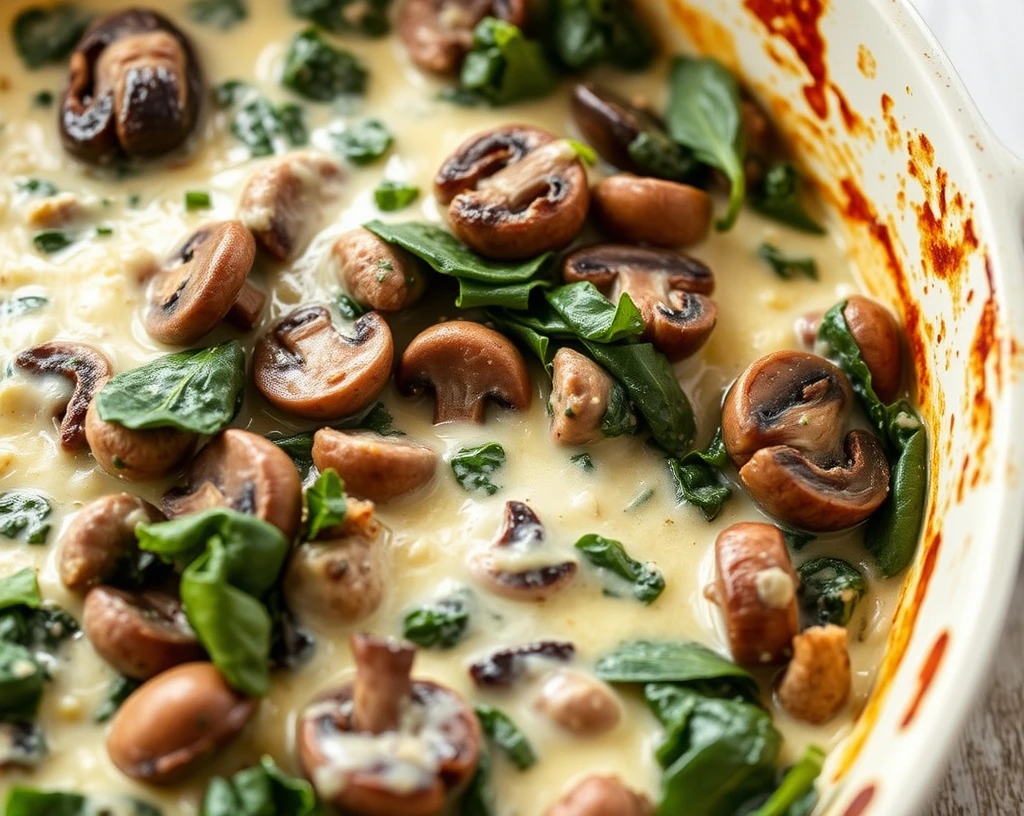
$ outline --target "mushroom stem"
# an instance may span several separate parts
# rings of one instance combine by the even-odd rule
[[[356,676],[353,689],[353,722],[355,731],[378,734],[399,729],[401,724],[401,716],[412,691],[411,670],[415,655],[415,648],[404,642],[379,638],[364,634],[355,634],[351,639],[350,644],[356,664]]]
[[[247,281],[243,285],[238,296],[226,314],[224,320],[242,331],[250,331],[258,321],[266,301],[265,294]]]

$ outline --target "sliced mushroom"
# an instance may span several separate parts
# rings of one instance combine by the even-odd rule
[[[197,123],[203,94],[201,70],[188,37],[161,14],[146,9],[130,9],[100,18],[91,25],[70,55],[69,78],[61,106],[60,131],[66,151],[87,162],[107,164],[121,157],[154,157],[181,147]]]
[[[90,404],[86,414],[85,431],[88,445],[97,463],[110,474],[129,481],[144,481],[160,478],[178,470],[192,454],[198,439],[198,434],[174,428],[131,429],[113,422],[108,422],[101,419],[94,399]]]
[[[650,175],[650,170],[641,165],[630,155],[629,146],[642,134],[655,132],[669,139],[660,122],[651,113],[636,106],[606,87],[593,83],[581,83],[574,86],[572,93],[571,106],[573,118],[585,141],[593,147],[601,157],[620,170],[641,175]]]
[[[215,436],[194,460],[187,474],[185,486],[173,489],[164,495],[162,502],[164,511],[169,517],[174,518],[218,506],[253,515],[279,528],[289,541],[295,537],[301,517],[301,482],[292,460],[279,447],[260,435],[238,429],[228,429]]]
[[[354,336],[343,336],[334,325],[326,307],[313,305],[301,307],[293,311],[271,328],[258,342],[254,354],[254,378],[258,389],[276,408],[301,416],[316,419],[330,419],[356,413],[370,404],[385,386],[390,376],[394,350],[391,332],[386,322],[375,312],[368,313],[354,323]]]
[[[240,222],[250,230],[261,248],[280,261],[292,257],[315,228],[324,207],[339,195],[342,172],[340,165],[328,156],[309,150],[290,153],[266,162],[252,175],[242,193],[238,217]]]
[[[439,74],[452,74],[457,72],[464,56],[472,47],[474,27],[485,17],[491,16],[508,21],[519,27],[525,26],[527,9],[525,0],[404,0],[399,7],[397,23],[399,34],[411,60],[422,70]]]
[[[860,295],[849,296],[843,311],[843,316],[851,335],[859,347],[861,355],[871,374],[872,388],[883,403],[890,403],[897,397],[902,381],[902,340],[899,326],[891,313],[878,303]]]
[[[143,317],[147,332],[158,341],[174,345],[188,345],[202,338],[227,316],[242,293],[248,310],[253,311],[249,301],[255,298],[258,303],[257,314],[265,298],[246,281],[255,257],[255,242],[249,230],[239,221],[223,221],[205,225],[194,232],[164,263],[150,282],[148,289],[148,306]]]
[[[298,718],[297,749],[300,764],[323,801],[353,816],[437,816],[474,775],[479,758],[482,735],[474,713],[455,692],[434,682],[410,678],[415,651],[409,644],[356,634],[350,640],[356,665],[355,684],[328,693],[309,705]]]
[[[578,566],[577,561],[553,557],[549,561],[543,558],[545,532],[540,520],[532,510],[523,502],[511,501],[506,503],[503,524],[496,540],[490,547],[471,556],[470,567],[475,577],[496,593],[515,600],[534,601],[544,600],[570,583],[575,576]]]
[[[552,389],[549,403],[552,417],[550,432],[553,442],[566,445],[586,445],[603,439],[602,423],[608,410],[615,382],[603,369],[589,358],[564,346],[555,355],[552,362]]]
[[[613,775],[599,775],[593,774],[585,777],[575,784],[546,812],[546,816],[654,816],[655,811],[647,797],[626,787],[618,777]]]
[[[340,236],[333,245],[331,255],[338,279],[355,302],[364,307],[384,312],[399,311],[418,302],[426,290],[426,281],[421,263],[410,253],[385,241],[365,228],[359,227]]]
[[[687,247],[707,237],[712,218],[712,202],[708,194],[696,187],[671,181],[625,174],[618,174],[601,180],[592,190],[593,212],[601,230],[615,240],[630,243],[646,243],[669,248]]]
[[[566,282],[590,281],[614,302],[618,302],[622,292],[628,294],[641,313],[645,326],[643,338],[652,343],[672,361],[678,361],[695,353],[707,340],[716,325],[718,307],[707,297],[714,289],[714,278],[710,269],[697,259],[676,252],[613,244],[602,244],[578,250],[567,257],[563,265],[563,277]]]
[[[471,664],[469,669],[470,675],[476,685],[482,688],[499,688],[512,686],[534,663],[566,662],[571,660],[575,654],[575,647],[571,642],[546,640],[498,650]]]
[[[730,526],[720,533],[715,541],[716,573],[715,583],[705,590],[705,595],[721,609],[733,658],[740,665],[772,664],[783,661],[790,653],[792,639],[798,632],[797,590],[799,578],[792,564],[782,531],[774,525],[756,522],[746,522]]]
[[[146,501],[126,493],[119,493],[105,496],[93,501],[76,514],[61,538],[58,555],[58,570],[62,584],[73,591],[83,591],[98,584],[109,582],[137,552],[136,526],[141,523],[152,523],[164,520],[162,513]]]
[[[113,368],[108,358],[100,351],[89,345],[64,341],[51,341],[27,349],[18,354],[14,362],[17,367],[36,374],[57,374],[70,380],[74,387],[71,397],[64,407],[60,427],[60,444],[63,449],[70,452],[82,449],[87,445],[85,430],[86,415],[93,398],[113,374]]]
[[[284,578],[284,590],[288,607],[304,619],[321,621],[333,629],[339,623],[353,623],[369,616],[380,606],[389,579],[388,530],[373,517],[374,504],[349,497],[344,524],[321,533],[316,541],[303,543],[292,553]]]
[[[484,422],[487,399],[514,410],[528,409],[531,399],[529,375],[523,357],[511,342],[501,334],[476,323],[464,321],[448,321],[428,328],[415,337],[402,356],[396,379],[400,391],[406,395],[432,390],[435,398],[434,424],[455,421]]]
[[[621,718],[621,707],[612,690],[605,684],[592,676],[568,669],[560,669],[553,672],[544,682],[535,703],[536,708],[562,727],[578,736],[596,736],[614,728]]]
[[[203,659],[205,652],[188,623],[179,600],[165,593],[154,591],[130,593],[107,586],[97,586],[90,590],[85,599],[82,620],[83,630],[96,652],[120,674],[139,680],[146,680],[174,666]]]
[[[436,470],[438,455],[433,449],[400,436],[385,436],[367,431],[341,431],[325,427],[315,434],[312,452],[313,461],[321,472],[332,467],[344,481],[348,493],[380,504],[418,490],[432,480]]]
[[[455,236],[485,257],[503,259],[528,258],[566,246],[581,230],[587,214],[590,198],[586,172],[571,145],[544,130],[523,126],[506,126],[477,134],[462,144],[443,164],[435,179],[435,190],[440,204],[448,204],[448,217]]]
[[[257,702],[232,689],[210,662],[196,662],[176,666],[149,680],[128,697],[115,715],[106,742],[108,754],[116,767],[132,779],[154,785],[170,784],[202,766],[214,752],[236,737],[256,711]]]
[[[783,709],[793,717],[817,725],[825,723],[836,715],[849,697],[852,683],[851,668],[847,645],[847,631],[843,627],[830,624],[825,626],[812,626],[795,637],[792,644],[793,656],[777,689],[777,698]]]

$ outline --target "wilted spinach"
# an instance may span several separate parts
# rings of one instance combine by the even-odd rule
[[[496,744],[519,770],[526,770],[536,763],[537,757],[527,738],[510,718],[498,709],[488,705],[477,705],[474,709],[484,734]]]
[[[653,603],[664,590],[665,584],[663,576],[654,564],[649,562],[640,562],[630,557],[620,542],[595,534],[587,534],[578,539],[575,545],[594,566],[607,571],[630,584],[635,598],[645,604]]]
[[[438,647],[443,649],[453,647],[464,637],[470,622],[470,608],[468,592],[461,591],[409,611],[403,618],[403,637],[421,647],[426,648]]]
[[[577,465],[585,472],[594,472],[595,466],[592,458],[589,453],[582,453],[576,454],[570,457],[570,462]]]
[[[677,501],[687,502],[699,507],[707,521],[713,520],[719,513],[723,505],[731,496],[732,490],[722,474],[721,469],[728,463],[729,459],[722,437],[722,432],[720,427],[707,448],[702,451],[692,451],[681,458],[669,457],[666,461],[676,487]]]
[[[232,117],[231,128],[233,135],[247,147],[252,157],[263,157],[307,144],[309,139],[302,109],[297,105],[290,103],[275,105],[240,81],[230,79],[215,88],[215,99],[220,107],[239,106]]]
[[[375,202],[379,210],[387,212],[400,210],[411,205],[418,197],[420,192],[417,186],[409,183],[383,179],[374,191]]]
[[[12,22],[11,35],[17,52],[28,69],[35,69],[52,62],[60,62],[66,58],[82,35],[90,22],[90,16],[72,3],[59,3],[48,7],[34,6],[22,10]]]
[[[797,570],[800,577],[800,602],[808,625],[823,625],[832,624],[844,626],[849,622],[857,605],[867,591],[867,581],[860,571],[842,559],[827,557],[819,557],[802,564]]]
[[[143,682],[120,674],[110,684],[104,699],[93,715],[94,722],[103,723],[111,719],[123,703]]]
[[[491,781],[491,763],[489,751],[482,744],[476,771],[459,803],[458,810],[459,816],[495,816],[496,810],[496,798]]]
[[[757,187],[752,193],[750,203],[755,210],[768,217],[801,231],[814,234],[824,234],[826,230],[808,214],[802,202],[800,192],[801,182],[799,174],[795,167],[786,161],[771,166]]]
[[[817,746],[812,745],[807,747],[798,762],[790,768],[783,778],[779,786],[770,796],[766,802],[750,814],[750,816],[809,816],[814,807],[817,797],[814,788],[814,782],[820,774],[823,767],[825,752]]]
[[[326,29],[336,33],[359,33],[373,37],[385,35],[390,29],[387,15],[387,11],[390,0],[290,0],[291,11],[295,16],[307,19]]]
[[[26,721],[16,722],[0,723],[0,765],[17,767],[31,770],[40,766],[50,752],[43,729],[38,723]]]
[[[306,540],[315,541],[320,533],[325,530],[343,523],[347,513],[347,506],[344,483],[334,469],[328,468],[320,474],[316,480],[304,493],[307,509],[307,525]]]
[[[271,757],[263,755],[259,764],[239,771],[229,778],[216,776],[211,779],[205,792],[199,816],[321,816],[326,812],[318,802],[311,784],[304,779],[290,776],[278,768]]]
[[[570,70],[579,70],[601,62],[609,62],[628,70],[638,70],[647,66],[657,51],[654,40],[643,24],[629,0],[555,0],[551,5],[550,46],[559,61]]]
[[[17,190],[33,196],[48,197],[55,196],[58,192],[58,188],[51,182],[43,179],[35,178],[28,178],[16,181],[15,185]]]
[[[757,250],[758,257],[767,262],[777,276],[784,280],[790,280],[801,276],[814,280],[818,280],[818,272],[816,262],[812,257],[797,257],[787,256],[777,247],[764,241]]]
[[[501,487],[490,480],[491,476],[504,465],[506,458],[504,448],[499,444],[493,442],[474,447],[461,449],[451,457],[450,465],[457,481],[467,492],[480,491],[493,496]]]
[[[695,181],[702,167],[694,158],[690,151],[674,141],[662,130],[650,129],[637,135],[627,147],[628,154],[635,162],[645,168],[653,175],[660,178],[677,181]]]
[[[390,149],[394,140],[393,135],[384,123],[376,119],[368,119],[356,124],[351,124],[341,129],[331,128],[328,133],[333,149],[351,163],[361,166],[369,164],[381,157]]]
[[[104,797],[100,800],[92,800],[80,794],[56,791],[44,791],[29,787],[16,785],[11,788],[6,801],[4,816],[96,816],[102,814],[115,812],[124,816],[162,816],[162,811],[146,802],[128,796]]]
[[[638,428],[638,422],[627,394],[621,383],[613,382],[609,395],[607,408],[601,422],[601,432],[606,437],[635,434]]]
[[[605,298],[590,281],[584,281],[563,285],[545,293],[546,300],[567,325],[569,335],[602,343],[608,343],[639,336],[644,330],[643,318],[628,294],[622,292],[617,306]]]
[[[188,10],[189,16],[194,22],[204,25],[208,25],[220,31],[226,31],[245,21],[248,16],[248,11],[244,0],[193,0],[189,3]]]
[[[462,88],[480,96],[492,105],[502,105],[546,95],[556,87],[557,79],[539,44],[526,38],[520,29],[511,23],[491,17],[485,17],[474,29],[473,46],[463,61],[460,78]]]
[[[364,94],[368,79],[368,73],[360,61],[350,53],[332,46],[312,26],[295,35],[291,42],[286,56],[281,81],[284,86],[312,101],[329,102],[341,96]]]
[[[52,510],[49,500],[37,493],[20,490],[11,490],[0,493],[0,535],[10,539],[24,538],[28,544],[44,544],[51,528],[47,520]]]

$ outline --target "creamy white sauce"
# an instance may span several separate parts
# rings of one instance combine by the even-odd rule
[[[65,661],[47,686],[40,717],[52,754],[37,771],[0,776],[0,791],[15,782],[99,794],[133,793],[163,807],[166,815],[193,814],[210,775],[233,773],[266,753],[294,773],[293,735],[296,712],[321,691],[352,681],[352,662],[346,642],[353,629],[396,634],[406,609],[434,598],[452,582],[476,588],[477,606],[469,637],[450,651],[420,650],[413,674],[445,683],[470,701],[497,705],[517,722],[535,746],[540,761],[526,773],[496,758],[495,777],[501,816],[537,816],[551,804],[574,775],[592,771],[616,772],[635,787],[656,794],[660,778],[652,755],[660,730],[636,693],[621,690],[623,717],[609,733],[580,740],[552,723],[532,706],[541,680],[529,677],[513,691],[477,692],[465,669],[471,660],[500,647],[542,638],[571,640],[582,668],[623,639],[639,637],[697,640],[726,651],[719,613],[701,594],[713,577],[712,542],[721,528],[762,514],[738,492],[712,524],[694,507],[678,506],[661,457],[637,437],[607,440],[589,449],[596,467],[590,474],[568,460],[576,451],[550,442],[545,407],[549,382],[535,367],[533,405],[522,414],[492,409],[483,427],[432,426],[430,400],[404,400],[390,384],[382,395],[399,428],[447,458],[462,446],[498,441],[509,457],[494,479],[503,487],[493,498],[461,491],[445,463],[427,490],[378,511],[391,531],[392,580],[379,611],[356,626],[318,627],[316,655],[299,670],[273,674],[271,691],[246,732],[180,785],[157,789],[137,785],[114,769],[102,744],[106,728],[91,721],[113,674],[82,638],[65,647]],[[192,156],[120,180],[73,162],[60,149],[55,110],[32,107],[32,96],[44,88],[59,95],[66,74],[61,66],[26,73],[5,38],[0,61],[0,297],[44,294],[51,302],[41,311],[0,321],[2,363],[27,346],[59,337],[94,344],[123,372],[169,350],[149,338],[140,320],[146,274],[159,259],[205,221],[234,217],[245,182],[259,165],[230,134],[228,115],[209,106]],[[340,199],[323,213],[322,229],[288,264],[260,257],[250,279],[270,296],[259,329],[242,338],[248,350],[263,329],[300,303],[328,302],[339,290],[327,255],[337,235],[371,218],[439,221],[439,209],[430,194],[432,175],[451,151],[471,133],[506,122],[530,123],[573,137],[565,90],[544,101],[498,110],[455,108],[434,100],[437,85],[410,68],[398,41],[345,37],[340,42],[362,58],[371,71],[370,91],[354,113],[342,114],[328,105],[306,104],[313,147],[329,150],[328,122],[380,117],[397,136],[388,158],[365,169],[347,168]],[[759,355],[795,345],[793,320],[855,291],[848,260],[834,238],[796,234],[744,210],[734,231],[714,235],[691,251],[715,271],[719,322],[705,350],[676,369],[695,407],[704,442],[713,429],[724,387]],[[101,471],[88,454],[67,455],[59,449],[53,416],[67,390],[62,383],[13,372],[0,379],[0,489],[29,488],[44,492],[55,501],[54,529],[45,548],[0,539],[0,575],[28,565],[38,568],[43,594],[79,617],[82,601],[60,585],[55,560],[61,530],[86,501],[124,489],[156,502],[168,483],[126,485]],[[478,588],[467,565],[470,553],[489,548],[501,525],[504,502],[513,499],[529,503],[546,526],[547,542],[536,551],[562,554],[583,533],[619,539],[635,559],[654,562],[666,577],[666,590],[652,606],[603,595],[604,580],[583,563],[573,584],[541,604],[505,600]],[[274,101],[288,98],[276,81],[289,38],[305,24],[291,17],[283,0],[249,0],[251,20],[224,34],[187,21],[183,2],[158,4],[194,38],[209,85],[234,78],[247,80]],[[843,716],[820,729],[801,725],[776,709],[776,723],[786,735],[785,755],[793,758],[809,741],[832,747],[843,735],[870,688],[899,585],[874,578],[850,628],[855,693]],[[39,222],[41,201],[15,189],[16,179],[43,178],[78,198],[67,226],[85,237],[54,255],[41,255],[31,243]],[[818,261],[821,281],[779,281],[754,253],[765,240]],[[250,385],[238,425],[260,433],[311,428],[273,410]],[[424,193],[414,206],[391,215],[376,212],[372,191],[382,178],[414,182]],[[424,325],[456,313],[447,294],[435,306],[390,318],[399,351]],[[664,99],[664,65],[643,76],[601,75],[624,93]],[[836,553],[871,570],[861,547],[840,537],[823,538],[806,549],[809,555]],[[212,209],[189,213],[183,203],[188,190],[210,191]],[[5,35],[22,2],[6,2],[0,9],[0,29]],[[96,12],[125,5],[112,0],[88,2]],[[237,335],[222,326],[204,344]],[[109,237],[91,237],[98,224],[114,229]],[[650,498],[626,513],[632,502],[650,490]]]

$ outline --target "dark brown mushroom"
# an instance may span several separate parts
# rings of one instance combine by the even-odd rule
[[[60,110],[60,131],[65,149],[76,157],[92,163],[107,164],[121,157],[155,157],[180,147],[190,135],[198,120],[203,92],[202,74],[194,51],[186,35],[162,15],[147,9],[130,9],[99,18],[90,26],[70,56],[69,78]]]
[[[356,413],[370,404],[386,385],[390,375],[394,352],[391,330],[377,312],[369,312],[354,323],[352,336],[343,336],[333,323],[329,312],[324,306],[303,306],[291,312],[271,328],[259,341],[254,352],[254,377],[257,388],[277,408],[296,415],[316,419],[332,419]]]
[[[547,251],[561,248],[571,242],[581,230],[586,217],[590,199],[586,173],[571,144],[535,127],[510,125],[477,134],[462,144],[444,163],[435,178],[435,191],[440,203],[448,205],[448,218],[455,236],[485,257],[503,259],[530,258]]]
[[[171,519],[214,507],[226,507],[255,516],[279,528],[289,541],[296,536],[301,516],[301,482],[293,462],[279,447],[260,435],[238,429],[228,429],[215,436],[193,461],[186,476],[186,486],[173,489],[164,495],[162,502],[164,511]]]
[[[129,481],[145,481],[159,478],[177,471],[192,454],[198,440],[198,434],[174,428],[131,429],[114,422],[108,422],[100,419],[95,398],[86,413],[85,432],[89,447],[95,460],[107,473]]]
[[[27,349],[19,353],[14,361],[16,366],[26,371],[38,374],[57,374],[70,380],[74,387],[71,397],[63,407],[59,433],[61,448],[70,452],[80,450],[87,445],[85,430],[86,415],[93,398],[113,374],[113,368],[108,358],[100,351],[89,345],[65,341],[51,341]]]
[[[593,676],[565,668],[553,671],[544,681],[535,702],[535,708],[566,730],[578,736],[594,737],[613,729],[621,719],[622,708],[611,688]]]
[[[174,345],[188,345],[202,338],[227,316],[245,288],[244,300],[248,311],[253,311],[252,297],[257,298],[256,314],[262,307],[264,296],[246,282],[255,257],[255,243],[249,230],[239,221],[223,221],[205,225],[194,232],[162,265],[148,286],[148,306],[144,315],[144,323],[148,333],[158,341]]]
[[[848,329],[860,349],[861,355],[871,374],[872,388],[883,403],[890,403],[897,398],[902,382],[902,340],[899,326],[891,313],[878,303],[860,295],[852,295],[847,300],[842,313]]]
[[[544,546],[545,534],[543,525],[529,506],[519,501],[508,501],[505,506],[503,525],[496,539],[490,547],[471,556],[470,567],[475,577],[496,593],[515,600],[534,601],[544,600],[570,583],[576,575],[578,565],[575,560],[563,559],[553,555],[549,563],[539,565],[537,553]]]
[[[434,424],[456,421],[484,422],[487,399],[493,400],[510,409],[525,410],[531,402],[529,374],[521,354],[509,340],[499,333],[476,323],[464,321],[450,321],[427,328],[413,339],[402,356],[396,379],[400,391],[405,394],[418,394],[432,389],[435,399]]]
[[[94,650],[120,674],[139,680],[146,680],[176,665],[204,659],[205,652],[188,623],[179,600],[163,592],[149,591],[132,593],[101,585],[90,590],[85,599],[81,625]]]
[[[463,58],[472,46],[474,28],[484,17],[493,16],[521,27],[526,24],[527,8],[525,0],[403,0],[398,10],[397,29],[410,58],[420,69],[437,74],[452,74],[458,71]]]
[[[672,361],[684,359],[699,350],[710,336],[717,322],[717,306],[708,296],[714,289],[714,278],[710,269],[697,259],[676,252],[613,244],[600,244],[575,251],[564,260],[563,277],[566,282],[590,281],[615,303],[623,293],[628,294],[641,313],[645,326],[643,338],[652,343]]]
[[[436,470],[438,455],[432,448],[400,436],[387,436],[367,431],[341,431],[325,427],[315,434],[312,452],[313,461],[321,472],[332,467],[343,480],[348,493],[378,503],[384,503],[420,489],[432,480]]]
[[[164,520],[163,514],[148,502],[125,492],[104,496],[91,502],[76,514],[64,532],[60,541],[58,556],[58,571],[62,584],[73,591],[84,591],[97,584],[109,582],[137,552],[136,526],[141,523],[152,523]]]
[[[278,260],[285,260],[295,254],[308,235],[314,230],[324,207],[339,195],[342,176],[341,166],[334,160],[323,154],[308,150],[290,153],[266,162],[252,175],[242,193],[238,217],[240,222],[251,231],[261,248]]]
[[[654,816],[655,810],[646,796],[636,792],[625,786],[617,776],[592,774],[585,777],[577,782],[546,812],[546,816]]]
[[[236,737],[256,711],[258,701],[244,696],[230,687],[210,662],[196,662],[176,666],[149,680],[128,697],[115,715],[106,742],[109,758],[119,770],[134,780],[155,785],[170,784],[202,766],[214,752]]]
[[[630,243],[647,243],[662,247],[675,248],[690,246],[706,237],[712,221],[712,201],[708,194],[696,187],[671,181],[625,174],[618,174],[601,180],[592,190],[593,213],[601,230],[615,240]]]
[[[594,83],[581,83],[574,86],[572,93],[571,106],[573,118],[585,141],[594,148],[601,157],[620,170],[639,175],[651,175],[650,170],[637,162],[630,154],[629,148],[640,135],[654,133],[669,139],[657,118],[649,112],[634,105],[608,88]]]
[[[398,247],[390,244],[368,230],[360,227],[345,233],[336,240],[331,251],[331,257],[339,281],[353,300],[361,306],[383,312],[399,311],[418,302],[426,291],[426,279],[423,272],[423,266],[414,255]]]
[[[532,663],[566,662],[572,660],[575,654],[575,647],[571,642],[544,640],[497,650],[470,664],[469,673],[474,683],[481,688],[503,688],[511,686],[526,673]]]
[[[741,102],[741,124],[744,135],[744,173],[748,185],[753,186],[760,182],[767,170],[776,151],[776,134],[771,120],[756,101],[748,94],[744,93]]]
[[[797,719],[817,725],[821,725],[833,718],[843,707],[849,696],[852,683],[852,674],[847,645],[848,637],[846,628],[830,624],[825,626],[812,626],[794,638],[792,646],[793,656],[777,688],[777,699],[784,710]]]
[[[716,580],[704,593],[721,608],[733,659],[741,665],[773,664],[785,660],[790,654],[792,640],[798,631],[797,589],[799,578],[792,564],[782,531],[774,525],[756,522],[746,522],[730,526],[720,533],[715,542]]]
[[[473,777],[479,759],[482,736],[475,714],[455,692],[434,682],[410,678],[415,651],[410,644],[355,634],[350,641],[357,671],[354,684],[326,694],[310,704],[298,718],[297,749],[300,764],[323,801],[353,816],[438,816]]]

